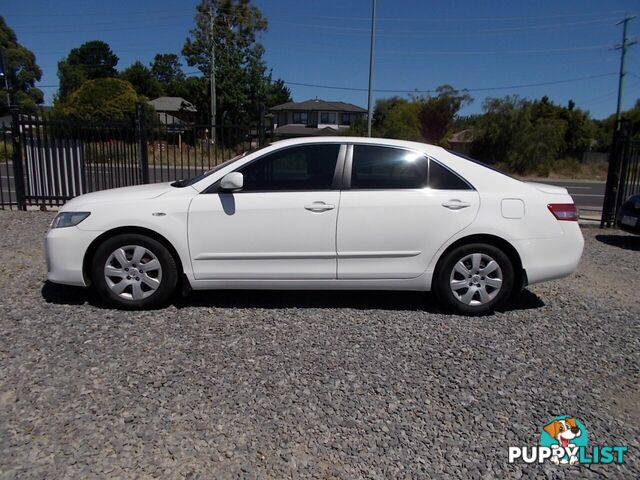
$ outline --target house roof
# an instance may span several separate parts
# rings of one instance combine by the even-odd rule
[[[349,112],[366,113],[367,110],[351,103],[332,101],[328,101],[317,99],[310,99],[302,102],[289,102],[272,107],[271,110],[276,111],[290,110],[299,111],[340,111]]]
[[[275,129],[275,135],[298,136],[304,137],[309,136],[317,136],[334,135],[339,132],[337,129],[330,127],[316,128],[312,127],[308,127],[300,125],[294,125],[288,124]]]
[[[196,107],[191,103],[181,97],[174,97],[162,96],[148,102],[154,107],[156,111],[178,112],[180,111],[193,112],[197,112]]]
[[[473,129],[466,129],[453,134],[449,139],[449,143],[473,143],[475,137],[475,133]]]

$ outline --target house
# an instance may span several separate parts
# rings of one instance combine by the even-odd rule
[[[366,119],[367,110],[350,103],[320,100],[316,98],[300,102],[289,102],[270,108],[273,118],[273,126],[275,135],[282,138],[309,136],[334,135],[347,129],[358,120]]]
[[[194,123],[197,111],[196,106],[181,97],[175,97],[163,96],[149,101],[149,104],[153,106],[157,113],[161,122],[167,125],[175,124],[177,122]]]
[[[475,133],[473,129],[466,129],[453,134],[448,140],[449,145],[452,150],[466,155],[470,154],[471,148],[473,143],[475,139]]]

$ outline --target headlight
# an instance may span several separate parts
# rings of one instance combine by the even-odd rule
[[[89,216],[91,212],[60,212],[54,219],[51,224],[51,228],[60,228],[76,226]]]

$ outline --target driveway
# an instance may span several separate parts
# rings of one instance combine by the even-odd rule
[[[429,296],[417,293],[315,292],[201,292],[158,311],[124,312],[105,308],[86,290],[46,284],[41,242],[52,214],[44,212],[0,212],[0,476],[4,478],[439,478],[640,478],[639,301],[640,239],[612,230],[585,229],[586,250],[578,272],[570,278],[528,288],[519,300],[504,310],[480,319],[443,314]],[[630,448],[623,465],[571,466],[507,464],[508,446],[538,446],[541,428],[556,415],[575,415],[585,424],[591,445],[625,445]]]

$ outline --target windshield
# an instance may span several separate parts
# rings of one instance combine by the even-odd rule
[[[250,153],[257,151],[259,149],[255,149],[246,151],[216,166],[211,169],[191,178],[178,180],[170,184],[174,187],[180,188],[192,185],[225,167],[244,157]]]

